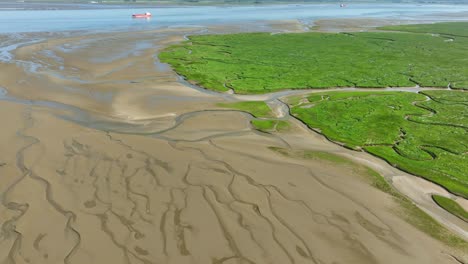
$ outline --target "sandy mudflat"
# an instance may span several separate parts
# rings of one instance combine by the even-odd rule
[[[217,108],[216,103],[236,98],[195,89],[182,84],[172,70],[154,60],[159,48],[201,30],[192,28],[130,33],[77,36],[42,36],[48,40],[18,48],[14,54],[19,63],[0,63],[0,84],[7,92],[1,99],[0,158],[0,263],[175,263],[279,263],[348,263],[388,263],[427,264],[458,263],[452,255],[460,259],[467,258],[462,253],[455,252],[403,221],[395,212],[397,205],[391,197],[373,188],[351,169],[318,161],[287,158],[271,150],[267,147],[306,148],[345,154],[349,152],[296,124],[291,133],[284,135],[258,133],[249,126],[249,114]],[[382,167],[380,171],[395,172],[391,166],[371,160],[371,164]],[[293,30],[298,28],[297,22],[280,26]],[[366,160],[366,153],[360,153],[353,158]]]

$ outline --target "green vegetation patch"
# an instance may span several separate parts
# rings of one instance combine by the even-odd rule
[[[251,121],[252,126],[256,129],[265,132],[275,132],[273,131],[280,132],[286,131],[290,128],[290,124],[286,121],[282,120],[276,120],[268,119],[264,120],[260,119],[256,119]]]
[[[252,114],[254,117],[259,118],[269,118],[274,117],[272,112],[269,106],[263,101],[244,101],[246,102],[224,103],[218,103],[217,106],[225,108],[230,108],[239,110],[247,112]]]
[[[448,39],[445,35],[392,32],[327,33],[310,32],[308,33],[290,34],[249,33],[243,34],[191,36],[189,40],[181,44],[169,47],[160,54],[161,61],[171,64],[177,72],[191,81],[209,89],[220,91],[232,89],[236,92],[245,94],[270,92],[285,89],[344,87],[403,87],[419,85],[429,87],[448,87],[464,89],[468,88],[468,38],[462,37]],[[420,26],[419,32],[443,32],[450,34],[464,34],[463,26],[468,29],[468,23],[440,24]],[[388,28],[394,30],[411,30],[410,26]]]
[[[312,128],[318,128],[328,138],[335,141],[344,143],[347,147],[356,149],[361,148],[410,173],[421,176],[444,187],[453,193],[468,198],[468,163],[467,159],[468,147],[468,93],[461,91],[445,91],[427,91],[423,93],[395,92],[334,92],[313,94],[302,100],[297,104],[291,106],[291,113]]]
[[[443,196],[437,195],[433,195],[432,197],[435,202],[441,207],[445,209],[447,211],[465,221],[468,222],[468,212],[463,209],[457,202],[449,198]]]
[[[354,173],[362,177],[374,187],[392,196],[395,201],[401,206],[397,211],[397,214],[410,224],[434,238],[454,248],[464,251],[468,250],[468,243],[454,234],[439,223],[426,213],[419,208],[407,198],[394,189],[379,173],[366,166],[358,164],[344,157],[330,153],[320,151],[302,150],[293,150],[275,147],[270,147],[270,149],[283,155],[288,157],[295,158],[310,159],[323,161],[341,165],[352,169]]]

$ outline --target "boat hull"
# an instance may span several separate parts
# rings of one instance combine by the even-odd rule
[[[151,14],[147,15],[149,14],[134,14],[133,13],[132,18],[151,18],[152,16]]]

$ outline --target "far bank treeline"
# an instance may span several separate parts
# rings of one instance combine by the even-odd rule
[[[179,74],[206,88],[219,91],[233,90],[238,93],[262,93],[285,89],[344,87],[410,87],[418,85],[428,87],[450,87],[456,89],[468,89],[468,23],[443,23],[433,27],[424,25],[420,26],[386,27],[382,28],[390,32],[322,33],[281,34],[256,33],[221,35],[211,35],[191,36],[189,41],[167,48],[160,56],[161,60],[171,64]]]
[[[309,96],[289,98],[291,113],[311,128],[317,128],[330,139],[342,143],[349,148],[365,150],[408,172],[423,177],[440,185],[455,194],[468,198],[468,98],[465,91],[468,87],[468,22],[419,25],[392,26],[381,28],[382,32],[342,33],[337,34],[319,33],[281,34],[272,35],[265,33],[195,36],[183,43],[169,47],[161,54],[162,61],[170,63],[178,73],[206,88],[221,91],[232,89],[238,93],[263,93],[286,89],[345,87],[363,87],[376,88],[410,86],[444,87],[445,91],[425,91],[418,94],[407,92],[356,92],[352,91],[315,94]]]

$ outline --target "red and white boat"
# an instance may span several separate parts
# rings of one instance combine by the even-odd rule
[[[132,17],[135,18],[148,18],[152,17],[152,14],[148,12],[140,14],[133,14]]]

